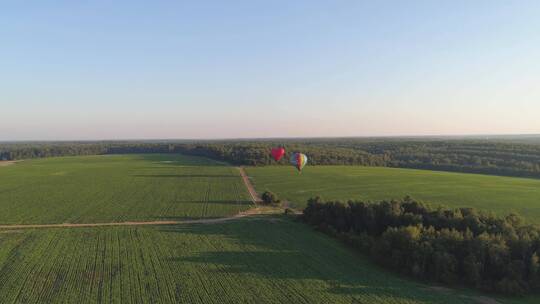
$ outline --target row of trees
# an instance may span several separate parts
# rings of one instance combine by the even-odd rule
[[[303,215],[303,220],[318,229],[337,237],[372,257],[379,264],[396,271],[422,279],[450,284],[464,283],[482,290],[514,295],[540,291],[540,229],[535,226],[525,225],[521,217],[514,214],[503,217],[483,213],[471,208],[451,209],[433,208],[408,197],[400,201],[384,201],[376,203],[349,201],[346,205],[339,202],[322,202],[320,198],[310,199]]]
[[[90,142],[80,143],[75,142],[71,143],[36,143],[14,144],[0,144],[0,160],[8,160],[25,159],[46,157],[103,154],[146,153],[182,153],[192,155],[203,156],[241,165],[251,165],[255,166],[275,164],[269,152],[271,148],[279,143],[257,142],[222,142],[200,143],[152,142]],[[302,151],[309,154],[311,165],[352,164],[374,166],[384,166],[386,162],[383,157],[371,155],[366,152],[361,152],[338,147],[322,146],[313,146],[301,144],[290,144],[286,146],[289,151]],[[285,157],[279,164],[286,164],[289,158]]]
[[[403,167],[440,170],[516,176],[540,176],[540,146],[536,144],[522,144],[511,142],[503,142],[467,140],[440,141],[406,141],[366,143],[350,143],[345,146],[354,147],[375,155],[386,155],[390,161],[388,165],[394,167]]]
[[[310,165],[356,165],[398,167],[479,173],[513,176],[540,177],[540,145],[509,141],[501,142],[470,140],[412,140],[392,139],[378,140],[356,139],[316,139],[310,140],[291,139],[279,141],[254,140],[250,141],[202,141],[198,142],[180,141],[61,142],[53,143],[22,143],[0,144],[0,160],[9,160],[56,156],[102,154],[125,153],[183,153],[208,157],[241,165],[264,165],[275,164],[269,153],[272,146],[283,145],[288,152],[300,151],[308,155]],[[287,164],[289,157],[284,157],[279,164]]]

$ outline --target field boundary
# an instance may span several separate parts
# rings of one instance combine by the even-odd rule
[[[119,226],[146,226],[169,225],[192,224],[208,224],[219,223],[233,220],[246,217],[267,214],[272,214],[259,208],[253,208],[229,217],[205,219],[191,219],[176,221],[135,221],[117,222],[95,223],[72,223],[50,224],[24,224],[0,225],[0,229],[23,229],[46,228],[73,228],[96,227]]]

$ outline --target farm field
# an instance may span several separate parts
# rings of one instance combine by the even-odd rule
[[[439,303],[472,303],[529,304],[538,303],[538,297],[510,298],[483,295],[470,290],[439,288],[388,272],[340,242],[286,216],[278,215],[257,215],[226,222],[207,224],[185,224],[162,226],[133,226],[78,228],[0,229],[0,295],[3,303],[217,303],[388,303],[392,304]],[[190,218],[213,218],[229,216],[252,207],[249,196],[236,168],[204,158],[176,155],[141,154],[131,155],[69,157],[31,160],[0,168],[0,206],[5,210],[0,215],[0,224],[37,223],[97,223],[121,221],[178,220]],[[259,191],[269,189],[283,195],[276,187],[261,188],[261,180],[271,184],[280,177],[302,190],[315,191],[312,183],[318,181],[318,189],[327,191],[336,181],[326,169],[347,169],[349,178],[359,175],[358,170],[388,168],[336,167],[310,167],[301,176],[285,167],[247,168]],[[388,172],[386,177],[379,172],[379,182],[372,181],[372,186],[406,173],[427,174],[423,181],[434,183],[439,187],[432,190],[434,194],[441,189],[434,176],[442,173],[416,170],[403,170],[397,174]],[[459,192],[469,202],[474,200],[473,192]],[[420,183],[410,177],[404,178],[419,188]],[[315,174],[318,169],[327,175],[321,179]],[[449,186],[445,194],[450,197],[452,192]],[[523,182],[536,180],[516,179]]]
[[[374,167],[350,166],[318,166],[308,167],[299,175],[293,168],[282,166],[271,166],[269,167],[250,167],[246,170],[258,192],[269,190],[275,192],[281,198],[291,201],[293,206],[303,208],[310,197],[321,196],[326,200],[340,200],[345,201],[349,199],[376,200],[399,198],[409,195],[416,199],[438,205],[445,205],[451,207],[473,207],[485,210],[489,210],[501,215],[505,215],[511,212],[516,212],[525,217],[529,222],[540,223],[540,180],[534,179],[482,175],[421,170]]]
[[[35,303],[39,302],[90,303],[104,302],[147,303],[377,303],[478,303],[478,293],[436,289],[386,272],[333,239],[282,216],[266,217],[242,218],[232,222],[213,225],[183,225],[152,227],[121,227],[29,230],[0,233],[0,295],[5,303]],[[527,297],[510,302],[499,299],[500,303],[531,303]]]
[[[170,154],[142,154],[138,155],[110,155],[54,158],[27,160],[0,169],[0,224],[88,223],[134,221],[174,220],[192,218],[211,218],[232,215],[251,207],[252,203],[236,168],[203,158]]]

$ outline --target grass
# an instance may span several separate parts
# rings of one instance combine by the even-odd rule
[[[511,212],[516,212],[527,218],[529,222],[540,223],[540,180],[534,179],[493,176],[474,174],[467,174],[420,170],[374,167],[350,166],[315,166],[305,168],[302,174],[297,174],[293,168],[278,166],[248,168],[247,172],[254,182],[257,191],[269,190],[278,194],[279,198],[291,201],[293,205],[300,208],[304,207],[307,199],[319,195],[328,200],[340,200],[345,201],[349,199],[376,200],[399,198],[409,195],[418,200],[454,207],[474,207],[480,209],[492,211],[500,215],[505,215]]]
[[[202,158],[170,154],[145,154],[140,155],[113,155],[53,158],[30,160],[0,168],[0,224],[59,223],[69,222],[80,223],[182,219],[187,218],[204,218],[221,217],[234,214],[251,207],[251,202],[236,168],[217,162]]]
[[[0,234],[0,294],[3,303],[48,303],[52,302],[79,303],[110,303],[115,302],[138,303],[375,303],[395,304],[430,303],[475,303],[475,293],[452,290],[443,292],[434,290],[421,283],[408,281],[375,266],[368,260],[345,247],[337,241],[322,234],[314,233],[311,228],[283,217],[273,216],[243,219],[217,225],[185,225],[154,227],[122,227],[34,230]]]

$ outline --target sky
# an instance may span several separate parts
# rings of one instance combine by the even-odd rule
[[[0,140],[61,140],[296,137],[496,134],[540,134],[540,1],[384,1],[286,1],[135,1],[0,1]]]

